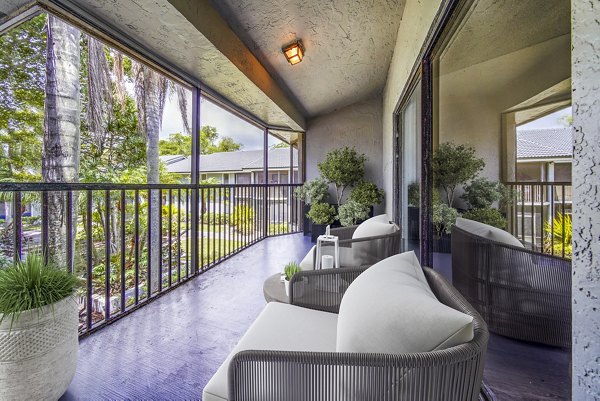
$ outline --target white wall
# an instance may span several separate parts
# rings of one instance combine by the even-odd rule
[[[573,267],[572,288],[573,298],[572,395],[574,400],[596,400],[600,399],[600,252],[600,215],[598,195],[600,184],[600,94],[600,26],[598,19],[600,8],[600,1],[572,1],[572,63],[573,73],[572,88],[574,140],[573,189],[574,206],[573,211]]]
[[[393,126],[393,116],[394,110],[408,79],[432,24],[443,0],[424,0],[420,1],[408,0],[404,12],[398,32],[393,58],[389,70],[383,97],[383,152],[382,156],[383,178],[383,186],[386,192],[386,211],[391,217],[393,208],[393,176],[394,158],[393,151],[394,147],[393,140],[394,131]]]
[[[382,188],[383,182],[381,174],[382,166],[382,105],[381,96],[372,99],[356,103],[323,116],[308,121],[308,127],[306,133],[306,174],[307,180],[315,178],[319,176],[317,164],[324,159],[326,153],[334,149],[346,146],[354,147],[360,152],[365,154],[367,158],[365,178]]]

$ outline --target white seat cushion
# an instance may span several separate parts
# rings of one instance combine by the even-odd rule
[[[456,219],[456,226],[463,230],[492,241],[498,242],[509,245],[523,248],[524,246],[519,240],[509,233],[505,231],[495,227],[479,222],[459,217]]]
[[[376,264],[364,272],[351,284],[343,297],[339,312],[336,351],[342,352],[385,353],[395,354],[432,351],[446,348],[470,341],[473,337],[472,317],[449,307],[439,302],[429,287],[419,265],[415,264],[416,258],[411,252],[390,257]]]
[[[257,318],[205,387],[203,393],[203,401],[219,401],[228,400],[228,369],[230,361],[235,354],[244,350],[275,350],[296,351],[335,352],[336,346],[336,332],[338,315],[299,307],[286,304],[272,302],[267,304],[265,308]]]
[[[371,265],[378,262],[385,256],[389,255],[390,240],[382,239],[360,242],[356,242],[352,244],[353,253],[353,257],[355,261],[354,265],[358,266]],[[356,239],[394,234],[398,229],[396,225],[390,222],[389,218],[386,214],[382,214],[369,219],[360,224],[354,232],[352,238]]]

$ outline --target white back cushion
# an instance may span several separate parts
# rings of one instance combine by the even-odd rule
[[[343,352],[384,353],[397,354],[415,352],[424,352],[447,348],[470,341],[473,337],[472,317],[449,307],[438,301],[427,283],[422,270],[413,252],[409,252],[387,258],[373,266],[360,275],[348,288],[342,300],[338,318],[336,351]]]
[[[354,255],[354,262],[353,266],[370,265],[375,263],[381,260],[380,255],[387,254],[386,249],[390,243],[384,239],[374,240],[354,243],[352,247]],[[390,222],[389,218],[385,213],[371,218],[365,221],[358,226],[354,232],[352,238],[355,239],[392,234],[398,230],[397,226]]]
[[[509,233],[505,231],[495,227],[479,222],[459,217],[456,219],[456,226],[461,229],[481,237],[497,242],[513,246],[524,247],[522,243],[519,240]]]

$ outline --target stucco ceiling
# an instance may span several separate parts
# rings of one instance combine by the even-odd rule
[[[251,113],[271,125],[303,130],[304,121],[302,114],[294,110],[294,105],[281,93],[283,93],[261,65],[251,65],[262,82],[252,79],[233,63],[190,22],[189,17],[184,16],[168,0],[79,0],[75,2],[67,0],[51,0],[79,7],[110,26],[114,27],[152,53],[174,65],[222,95],[241,108]],[[11,15],[21,8],[33,2],[29,0],[1,0],[0,5],[0,12]],[[197,7],[194,11],[198,12],[200,2],[195,0],[187,3]]]
[[[441,56],[444,71],[448,73],[513,52],[520,49],[563,35],[570,33],[570,0],[477,0],[459,31],[454,37]]]
[[[297,100],[307,117],[313,117],[373,96],[381,92],[385,83],[404,6],[406,0],[357,0],[353,1],[339,0],[328,1],[318,0],[210,0],[213,5],[276,80]],[[302,39],[306,50],[305,59],[294,67],[287,63],[281,51],[282,46],[296,39]]]

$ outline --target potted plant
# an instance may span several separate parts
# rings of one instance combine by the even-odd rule
[[[373,217],[373,206],[381,204],[384,198],[384,191],[378,187],[373,183],[363,180],[362,179],[352,190],[349,200],[356,202],[368,208],[369,210],[369,217]]]
[[[359,183],[363,178],[365,170],[365,166],[366,156],[357,152],[354,148],[345,147],[330,151],[322,162],[317,164],[319,171],[324,179],[328,182],[333,184],[335,188],[337,207],[341,206],[341,204],[345,190]]]
[[[341,206],[338,211],[338,219],[341,223],[341,225],[346,227],[358,224],[358,222],[366,220],[369,216],[369,207],[354,200],[350,200]]]
[[[420,229],[420,185],[418,182],[414,182],[409,184],[407,190],[407,199],[408,203],[407,214],[407,231],[409,240],[418,240],[420,236],[419,227]]]
[[[435,231],[434,236],[433,251],[441,253],[451,253],[451,246],[450,235],[452,226],[454,225],[458,216],[458,211],[442,202],[438,199],[434,198],[432,214],[432,222]]]
[[[19,262],[0,271],[0,400],[25,399],[58,399],[66,391],[75,373],[79,351],[78,340],[78,304],[75,298],[75,290],[78,284],[78,279],[66,271],[46,263],[40,254],[29,254],[24,262]]]
[[[294,192],[297,198],[298,198],[304,202],[303,210],[304,220],[303,228],[304,236],[311,232],[311,226],[310,221],[306,216],[310,208],[311,204],[324,202],[326,203],[329,197],[329,185],[323,178],[317,178],[305,182],[302,186],[298,187]]]
[[[297,262],[290,262],[289,263],[285,265],[284,270],[285,282],[284,280],[285,286],[285,290],[286,294],[289,298],[289,291],[290,281],[293,276],[297,273],[301,271],[301,269]],[[301,294],[296,294],[297,296],[301,296]]]
[[[489,180],[485,178],[476,178],[470,184],[465,186],[463,195],[461,197],[470,209],[462,215],[463,217],[496,227],[501,229],[505,229],[507,225],[507,220],[500,211],[492,206],[496,202],[501,202],[505,196],[506,190],[503,184]]]
[[[334,222],[336,215],[336,211],[334,206],[324,203],[315,203],[311,205],[308,214],[307,212],[307,217],[313,222],[311,234],[311,238],[314,243],[319,236],[325,234],[326,226]]]

